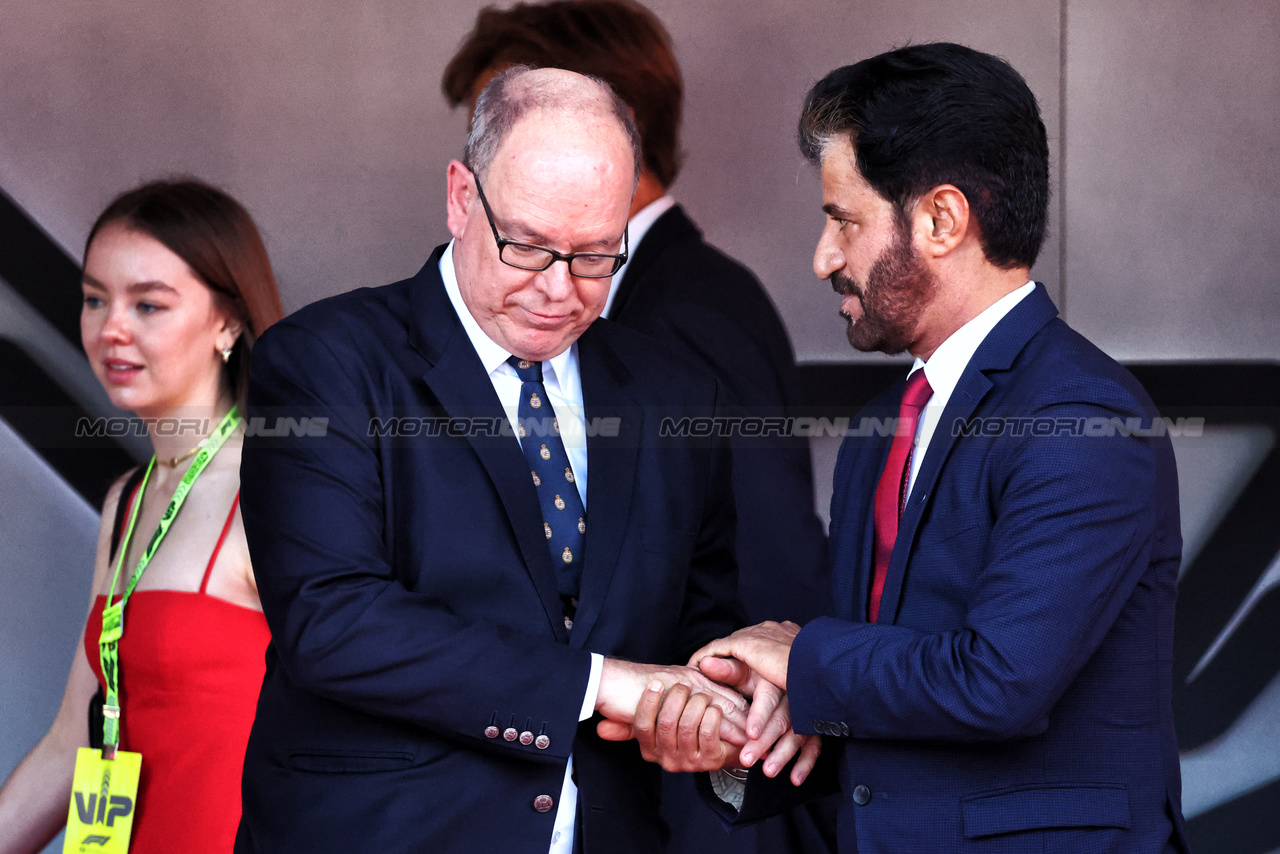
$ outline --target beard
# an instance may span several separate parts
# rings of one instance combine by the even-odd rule
[[[893,243],[882,251],[867,274],[866,282],[860,285],[842,269],[830,277],[833,289],[841,295],[857,297],[862,307],[862,317],[855,319],[845,312],[841,312],[848,322],[847,337],[852,347],[865,352],[877,351],[892,355],[906,351],[915,340],[917,325],[924,310],[932,300],[937,290],[937,278],[926,267],[909,242],[907,225],[900,223],[895,226]]]

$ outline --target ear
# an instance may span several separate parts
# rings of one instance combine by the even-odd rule
[[[474,178],[469,170],[459,160],[452,160],[447,167],[447,193],[446,202],[448,230],[455,239],[461,239],[465,232],[472,205],[476,198]]]
[[[946,184],[935,187],[924,194],[917,203],[913,212],[915,234],[919,244],[919,250],[929,257],[939,258],[949,254],[964,242],[970,226],[970,215],[969,204],[963,192],[953,185]]]
[[[220,350],[234,347],[237,340],[239,340],[243,327],[240,321],[229,313],[225,315],[222,328],[219,331],[217,338],[217,348]]]

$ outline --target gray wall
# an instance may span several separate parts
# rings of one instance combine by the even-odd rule
[[[1277,358],[1280,354],[1280,233],[1269,207],[1280,185],[1280,61],[1280,5],[1273,0],[1138,2],[1131,0],[1069,0],[1065,62],[1067,84],[1065,197],[1066,312],[1070,322],[1118,359]]]
[[[1119,358],[1280,357],[1274,284],[1280,259],[1266,204],[1280,185],[1280,137],[1273,133],[1280,94],[1280,6],[1270,0],[1144,3],[1103,0],[986,0],[881,4],[824,1],[720,3],[661,0],[652,4],[673,33],[689,87],[684,140],[689,158],[676,192],[719,244],[757,269],[779,305],[803,360],[851,360],[831,294],[810,272],[810,251],[820,226],[816,178],[796,154],[791,137],[798,104],[809,84],[831,68],[909,40],[953,39],[1002,54],[1022,71],[1041,100],[1054,148],[1057,192],[1053,230],[1035,274],[1050,285],[1071,322]],[[444,239],[443,166],[459,148],[466,118],[447,109],[437,87],[441,70],[481,5],[473,0],[355,2],[87,2],[1,0],[0,33],[0,184],[76,257],[92,217],[119,189],[159,174],[185,170],[225,185],[246,202],[265,230],[290,308],[357,285],[385,282],[415,272],[432,245]]]

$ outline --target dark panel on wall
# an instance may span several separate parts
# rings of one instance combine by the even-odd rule
[[[0,189],[0,276],[47,319],[61,334],[78,347],[80,342],[79,321],[81,297],[79,267],[4,191]]]
[[[95,509],[100,508],[110,484],[134,462],[112,438],[77,436],[77,425],[83,434],[93,419],[61,389],[58,383],[24,352],[10,341],[0,339],[0,416],[57,471]]]
[[[800,368],[802,387],[801,408],[807,415],[833,417],[852,417],[875,396],[906,375],[908,365],[904,362],[888,362],[881,364],[802,364]]]

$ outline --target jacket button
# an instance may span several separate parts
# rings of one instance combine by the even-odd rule
[[[532,732],[526,731],[519,734],[519,741],[522,745],[527,746],[533,743],[534,739]]]
[[[508,728],[503,731],[503,737],[507,742],[515,741],[519,735],[518,731],[513,726]]]
[[[839,725],[840,735],[847,738],[850,734],[850,729],[846,722],[840,722]]]
[[[491,725],[485,728],[484,733],[485,737],[491,739],[497,738],[500,733],[498,727],[494,725]]]
[[[853,800],[856,805],[863,806],[867,805],[871,799],[871,790],[865,785],[859,784],[854,789],[852,795]]]
[[[815,719],[813,722],[813,728],[817,733],[822,734],[826,734],[826,729],[825,722],[820,719]]]
[[[547,813],[553,808],[554,804],[553,798],[545,793],[536,797],[533,802],[534,809],[540,813]]]
[[[535,739],[535,745],[537,749],[544,750],[550,746],[551,741],[548,735],[538,735]]]

